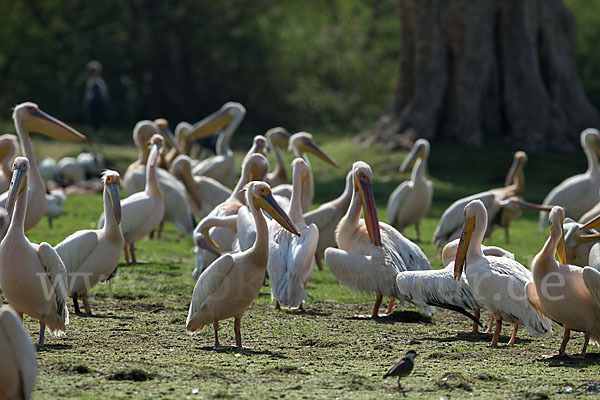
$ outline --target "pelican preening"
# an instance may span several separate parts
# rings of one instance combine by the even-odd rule
[[[4,192],[7,191],[10,183],[12,172],[11,170],[12,162],[17,153],[18,147],[18,141],[17,136],[10,134],[4,134],[0,136],[0,192]]]
[[[38,132],[58,140],[67,141],[77,141],[86,140],[86,137],[69,126],[40,110],[36,104],[29,102],[24,102],[15,107],[13,114],[14,124],[21,144],[22,152],[29,161],[30,165],[28,181],[28,208],[25,217],[24,226],[25,232],[34,226],[43,218],[45,211],[45,197],[46,191],[44,182],[37,166],[32,144],[29,136],[31,132]],[[0,204],[5,204],[8,197],[8,192],[0,195]]]
[[[285,164],[281,155],[281,149],[287,149],[289,144],[290,135],[287,130],[281,127],[277,127],[271,129],[266,132],[265,137],[267,138],[269,150],[273,153],[276,161],[275,169],[267,175],[266,181],[272,187],[288,183],[288,177]]]
[[[13,308],[20,316],[24,313],[38,320],[40,324],[39,346],[44,345],[44,334],[46,327],[52,333],[59,335],[64,333],[69,320],[69,314],[66,306],[67,290],[67,272],[62,260],[53,248],[47,243],[35,244],[30,242],[25,235],[25,217],[28,200],[28,182],[30,165],[28,159],[23,157],[17,157],[13,164],[13,175],[10,186],[7,207],[8,214],[12,216],[8,230],[4,238],[0,243],[0,286],[3,290],[3,294]]]
[[[397,289],[396,276],[406,270],[430,270],[431,266],[421,249],[404,237],[393,227],[379,222],[372,187],[372,171],[368,164],[360,161],[353,164],[354,190],[350,204],[345,215],[339,222],[336,233],[336,238],[339,249],[329,248],[325,250],[325,259],[327,264],[339,283],[354,290],[376,294],[376,300],[370,318],[377,317],[383,296],[390,297],[387,313],[391,313],[392,298],[404,299],[403,294]],[[420,306],[423,311],[430,314],[436,310],[432,307]],[[364,219],[360,219],[361,210],[364,212]]]
[[[271,290],[271,297],[276,300],[278,306],[298,307],[302,309],[304,300],[308,299],[306,288],[314,267],[314,257],[319,235],[318,229],[315,224],[307,225],[302,214],[301,201],[303,183],[307,180],[310,172],[307,164],[303,159],[297,158],[292,162],[293,168],[293,191],[289,207],[287,211],[289,217],[299,234],[290,232],[274,221],[269,224],[269,254],[267,268]]]
[[[10,307],[5,305],[0,308],[0,354],[2,354],[2,362],[0,362],[0,399],[22,399],[26,400],[30,399],[35,386],[37,371],[37,364],[35,348],[30,340],[29,335],[20,319],[17,315]]]
[[[198,332],[205,326],[212,323],[214,328],[215,340],[215,348],[219,348],[218,333],[218,324],[220,320],[234,317],[234,328],[237,348],[242,346],[241,331],[241,319],[245,311],[257,295],[263,283],[268,258],[269,240],[268,226],[264,216],[260,210],[264,210],[286,229],[296,235],[300,235],[288,216],[279,206],[273,197],[271,189],[267,183],[252,181],[246,187],[246,202],[254,218],[257,233],[254,245],[248,250],[243,252],[223,255],[208,267],[199,277],[194,288],[186,324],[187,333],[193,334]]]
[[[425,215],[429,209],[432,201],[433,193],[433,183],[427,179],[425,175],[430,146],[428,141],[424,139],[420,139],[415,142],[411,151],[400,167],[400,173],[404,172],[407,168],[414,164],[411,174],[411,179],[402,183],[393,191],[388,200],[387,206],[388,222],[402,233],[406,226],[415,225],[417,235],[416,240],[421,241],[419,226],[421,220]]]
[[[506,257],[487,256],[483,254],[481,246],[487,226],[487,214],[484,204],[477,199],[468,203],[464,210],[464,223],[454,265],[454,279],[459,280],[464,272],[468,281],[468,285],[478,302],[493,315],[496,321],[496,328],[491,343],[492,347],[497,345],[503,321],[511,323],[514,327],[512,335],[507,345],[514,345],[518,328],[522,324],[532,335],[547,337],[551,336],[552,330],[550,321],[545,317],[539,314],[529,303],[525,294],[525,285],[533,279],[531,272],[517,262]]]
[[[543,201],[543,205],[560,206],[564,208],[567,217],[577,220],[590,210],[600,202],[600,166],[598,160],[600,153],[600,133],[597,129],[589,128],[583,131],[580,136],[580,141],[588,162],[588,168],[585,173],[573,176],[566,179],[553,189],[550,192]],[[541,212],[539,216],[539,221],[540,229],[544,229],[548,223],[547,212]]]
[[[105,222],[102,229],[94,230],[83,230],[75,232],[58,244],[55,249],[63,261],[68,273],[69,295],[73,298],[75,313],[79,314],[78,296],[82,297],[85,310],[87,314],[91,314],[91,309],[88,300],[88,292],[99,281],[109,276],[117,267],[124,244],[124,240],[120,225],[122,212],[119,194],[120,176],[116,171],[107,170],[101,175],[104,186],[103,198]]]
[[[146,183],[144,191],[135,193],[126,198],[121,201],[121,229],[124,240],[124,244],[123,248],[126,262],[130,263],[128,248],[131,255],[131,262],[137,263],[134,246],[136,242],[153,230],[157,228],[163,218],[165,207],[165,200],[157,176],[157,166],[160,152],[164,142],[161,135],[155,133],[150,140],[150,152],[145,167],[146,168],[145,179]],[[108,214],[103,213],[100,218],[98,229],[102,229],[106,223],[110,223]]]
[[[433,241],[437,248],[441,248],[447,243],[459,237],[463,223],[463,211],[466,205],[474,200],[480,200],[486,208],[488,216],[488,226],[486,230],[486,237],[490,235],[496,226],[504,227],[506,241],[509,241],[509,224],[520,215],[521,210],[548,210],[549,208],[522,201],[522,196],[524,192],[524,177],[523,168],[527,160],[526,154],[520,150],[514,154],[514,159],[505,182],[506,186],[475,194],[458,200],[451,204],[444,212],[434,234]]]
[[[197,164],[193,169],[193,175],[201,175],[213,178],[228,187],[232,187],[235,177],[235,158],[234,153],[230,146],[230,142],[234,133],[243,120],[246,112],[245,108],[240,103],[230,102],[222,106],[221,109],[205,119],[209,119],[214,122],[210,125],[215,127],[219,124],[219,128],[213,130],[212,132],[222,128],[222,130],[217,141],[216,148],[217,155],[206,159]],[[200,125],[204,124],[204,120],[197,123]],[[206,132],[211,131],[206,128]]]

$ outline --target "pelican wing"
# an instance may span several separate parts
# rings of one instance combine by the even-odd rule
[[[403,207],[405,200],[411,189],[414,184],[410,181],[406,181],[398,185],[395,189],[390,196],[387,203],[387,209],[388,223],[394,225],[396,219],[400,211]]]
[[[399,233],[396,229],[389,225],[384,223],[380,223],[382,241],[385,247],[392,247],[397,250],[397,252],[403,261],[406,270],[412,271],[417,270],[431,270],[432,268],[430,263],[423,251],[414,243]]]
[[[15,312],[7,306],[3,306],[0,310],[0,329],[9,342],[16,362],[21,381],[21,385],[24,399],[30,399],[34,389],[37,372],[36,353],[34,346],[29,337],[28,333],[25,329],[22,322],[17,316]]]
[[[600,272],[592,267],[584,267],[582,275],[583,275],[583,280],[588,290],[589,290],[596,305],[597,314],[600,315]]]
[[[46,272],[50,282],[51,288],[54,292],[56,298],[57,312],[61,319],[65,320],[65,325],[68,324],[69,317],[66,302],[68,295],[67,286],[68,288],[67,272],[63,262],[57,252],[46,242],[42,242],[37,249],[40,261]]]
[[[434,244],[439,248],[441,248],[449,241],[455,238],[450,237],[450,235],[457,230],[461,228],[464,222],[464,209],[467,204],[473,200],[479,199],[483,203],[487,210],[494,201],[497,195],[492,191],[486,191],[469,196],[458,200],[453,203],[445,210],[435,231],[433,239]]]
[[[277,195],[291,199],[292,189],[292,185],[290,184],[283,184],[277,186],[273,188],[273,195]]]
[[[532,280],[525,285],[525,291],[529,302],[532,307],[541,315],[548,316],[540,301],[535,284]]]
[[[207,298],[216,292],[223,281],[230,272],[234,264],[234,258],[229,254],[224,254],[216,260],[206,269],[199,276],[194,288],[188,315],[186,322],[187,330],[190,334],[198,330],[191,327],[190,324],[194,316],[202,307]]]
[[[153,210],[155,199],[149,197],[143,192],[138,192],[128,197],[121,202],[122,213],[121,228],[123,236],[127,235],[139,228],[146,220],[148,218],[148,214],[147,210]],[[101,217],[101,220],[104,221],[104,212]],[[98,228],[101,228],[100,223]]]
[[[195,180],[197,189],[202,193],[211,197],[207,200],[212,204],[218,204],[224,201],[231,196],[232,190],[224,185],[220,182],[212,178],[204,176],[197,176],[193,178]]]
[[[398,266],[392,264],[392,258],[379,261],[374,259],[374,257],[360,254],[347,252],[336,248],[327,248],[325,252],[325,260],[329,268],[340,284],[360,292],[381,294],[387,297],[396,297],[400,298],[395,281],[398,274],[400,272]]]
[[[338,221],[334,221],[335,216],[337,215],[339,211],[333,205],[327,204],[308,212],[304,214],[304,219],[307,225],[314,224],[318,227],[319,231],[323,231],[332,221],[337,225]]]
[[[291,258],[291,266],[289,263],[287,271],[288,303],[291,307],[299,305],[308,297],[305,290],[305,284],[307,284],[314,269],[314,257],[318,242],[319,235],[318,228],[312,223],[307,229],[302,232],[300,237],[295,236],[291,237],[291,247],[289,250]]]
[[[77,271],[79,267],[83,264],[96,247],[98,243],[98,232],[94,230],[82,230],[72,234],[54,247],[56,251],[62,260],[67,271],[67,272],[72,273]]]

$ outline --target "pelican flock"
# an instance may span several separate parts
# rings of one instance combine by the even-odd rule
[[[564,181],[550,192],[541,206],[524,201],[526,153],[517,150],[503,186],[457,199],[442,214],[429,247],[417,245],[434,211],[429,213],[434,197],[433,182],[426,176],[431,144],[418,138],[399,168],[401,173],[412,167],[410,179],[394,188],[377,181],[370,165],[362,160],[342,166],[346,172],[344,190],[334,200],[314,205],[316,175],[307,157],[312,154],[331,166],[340,167],[307,132],[290,133],[279,126],[251,139],[240,135],[248,151],[237,169],[231,139],[247,113],[242,104],[230,102],[197,123],[178,122],[173,135],[165,118],[142,120],[133,129],[133,141],[140,154],[123,174],[123,186],[129,196],[121,199],[121,173],[105,168],[102,154],[85,152],[56,162],[48,157],[37,165],[30,133],[39,133],[61,141],[83,141],[87,137],[30,103],[17,104],[12,117],[17,135],[0,135],[0,187],[5,192],[0,200],[0,286],[3,299],[10,304],[0,309],[0,398],[30,398],[34,389],[37,369],[34,345],[22,322],[24,314],[39,322],[38,348],[45,348],[45,331],[58,335],[66,334],[70,317],[83,318],[78,301],[82,299],[85,315],[91,315],[90,295],[115,274],[120,261],[138,263],[134,245],[158,230],[155,240],[165,243],[178,239],[192,246],[195,260],[192,280],[186,276],[191,301],[179,305],[188,309],[184,330],[192,336],[202,332],[204,327],[212,324],[215,350],[223,348],[219,339],[219,322],[232,318],[236,349],[242,347],[241,320],[248,311],[254,319],[252,304],[266,285],[278,310],[283,322],[287,313],[299,318],[316,318],[304,305],[327,274],[346,289],[376,297],[370,313],[353,317],[394,323],[393,300],[410,303],[429,318],[438,319],[437,308],[461,314],[472,326],[471,335],[480,334],[483,312],[489,315],[490,346],[498,346],[504,323],[513,327],[507,346],[514,346],[521,326],[533,337],[549,338],[553,333],[553,321],[562,326],[564,336],[558,352],[549,356],[566,357],[571,332],[583,332],[583,350],[572,358],[585,358],[589,346],[600,343],[600,132],[587,128],[580,136],[589,170]],[[102,190],[102,208],[97,230],[84,226],[61,237],[55,247],[38,239],[47,228],[31,231],[45,214],[50,219],[62,215],[69,190],[56,188],[56,182],[93,180]],[[527,209],[541,210],[539,226],[551,225],[551,234],[528,267],[520,263],[529,255],[516,253],[509,240],[509,226]],[[198,160],[192,153],[197,139],[210,138],[216,141],[216,156]],[[483,243],[497,226],[505,229],[503,247]],[[388,223],[380,222],[376,199],[382,191],[386,193]],[[182,235],[160,234],[163,221],[171,221]],[[287,150],[294,154],[290,174],[281,151]],[[402,234],[410,226],[416,227],[415,243]],[[270,171],[266,150],[274,157],[274,169]],[[441,250],[441,268],[431,268],[438,264],[435,247]],[[384,297],[390,299],[384,313],[379,313]],[[73,314],[68,314],[67,299],[73,299]],[[103,298],[91,297],[96,311]],[[79,336],[82,324],[68,326]],[[262,314],[275,312],[263,304]],[[19,143],[24,157],[17,157]],[[530,232],[545,240],[544,233]],[[314,272],[315,263],[323,272]]]

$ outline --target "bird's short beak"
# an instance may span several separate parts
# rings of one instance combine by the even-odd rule
[[[372,188],[372,184],[361,181],[355,178],[355,187],[359,192],[361,199],[364,215],[365,222],[370,240],[374,245],[378,246],[382,245],[380,228],[376,205]]]
[[[460,280],[463,272],[466,261],[466,257],[467,251],[475,229],[475,223],[476,221],[474,216],[466,218],[460,238],[456,255],[454,267],[454,280]]]
[[[220,247],[212,238],[209,233],[210,228],[206,228],[201,231],[202,236],[198,237],[196,241],[197,246],[206,250],[217,256],[222,256],[223,251]]]
[[[557,250],[556,250],[558,257],[559,262],[562,264],[567,264],[567,259],[566,250],[565,239],[564,228],[562,223],[560,227],[561,231],[561,236],[557,245]],[[552,229],[554,229],[554,225],[553,224]]]
[[[302,146],[302,151],[311,153],[315,155],[322,160],[337,168],[339,168],[338,164],[312,140],[305,142]]]
[[[519,158],[514,158],[513,162],[505,179],[504,187],[511,185],[513,182],[514,178],[523,164],[523,159]]]
[[[279,205],[271,194],[267,194],[265,195],[261,195],[256,199],[254,201],[256,206],[260,208],[270,215],[274,219],[284,228],[295,235],[300,236],[300,234],[297,230],[295,226],[288,216]]]
[[[27,131],[37,132],[53,138],[59,140],[73,142],[87,140],[86,136],[85,136],[59,120],[38,109],[36,109],[29,114],[27,118],[22,122]]]
[[[518,204],[520,209],[523,210],[530,210],[547,211],[551,211],[553,207],[551,206],[540,205],[533,203],[527,202],[519,199]]]
[[[121,207],[119,189],[119,184],[115,182],[116,183],[109,183],[107,184],[111,198],[112,198],[113,205],[115,217],[117,224],[120,224],[121,220]]]
[[[423,158],[425,154],[424,150],[420,147],[413,147],[413,148],[404,161],[401,166],[399,170],[400,173],[402,173],[408,168],[415,163],[417,159]]]
[[[186,136],[187,139],[192,140],[198,139],[210,136],[221,130],[231,122],[234,116],[225,109],[220,109],[202,120],[194,124],[191,131]]]
[[[18,197],[25,189],[27,185],[27,173],[25,169],[15,169],[12,176],[9,189],[9,195],[5,207],[7,211],[9,216],[11,216],[14,209],[15,204]]]

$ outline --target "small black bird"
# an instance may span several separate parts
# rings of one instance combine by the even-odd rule
[[[414,366],[414,359],[417,354],[414,350],[409,350],[404,357],[397,359],[391,367],[387,371],[383,377],[386,378],[391,376],[398,377],[398,386],[401,391],[402,387],[400,383],[400,379],[407,376],[411,374]]]

